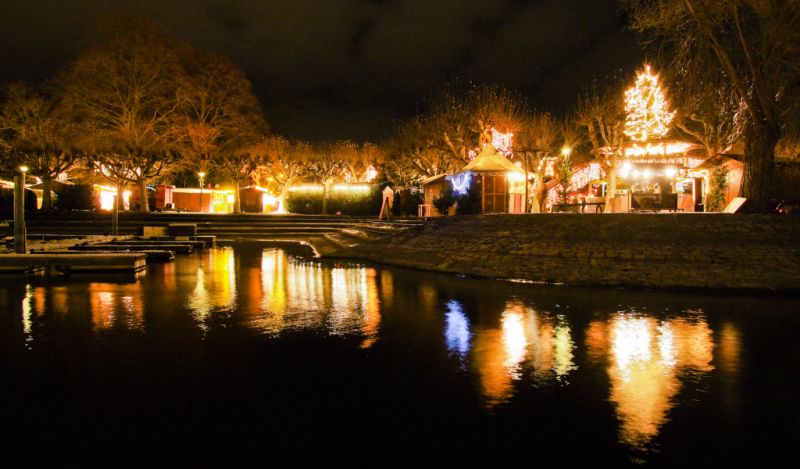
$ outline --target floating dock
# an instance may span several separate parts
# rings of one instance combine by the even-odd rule
[[[30,254],[8,254],[0,255],[0,273],[31,273],[42,271],[49,273],[61,273],[67,275],[80,272],[122,272],[129,273],[141,271],[146,268],[147,256],[142,253],[81,253],[70,255],[47,253],[32,253]]]
[[[139,252],[151,250],[162,250],[171,251],[178,254],[188,254],[192,252],[193,246],[189,244],[163,243],[135,244],[124,243],[126,244],[103,244],[81,245],[76,245],[69,248],[70,250],[79,251],[118,251]]]

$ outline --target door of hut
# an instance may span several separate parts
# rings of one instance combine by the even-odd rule
[[[507,195],[506,180],[504,175],[483,175],[483,204],[482,211],[485,213],[491,213],[506,212],[506,199]]]

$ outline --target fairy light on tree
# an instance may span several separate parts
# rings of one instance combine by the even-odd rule
[[[625,91],[625,103],[626,119],[624,133],[635,141],[645,141],[655,138],[660,138],[666,135],[675,113],[669,109],[669,104],[666,99],[665,94],[660,85],[658,75],[651,72],[650,66],[646,65],[644,70],[638,74],[634,86]]]
[[[510,157],[513,152],[512,148],[513,132],[509,132],[503,133],[493,127],[491,128],[492,140],[492,144],[496,150],[506,157]]]

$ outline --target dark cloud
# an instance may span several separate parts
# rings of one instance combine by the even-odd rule
[[[45,79],[73,60],[89,27],[103,17],[128,14],[154,17],[172,33],[196,45],[226,54],[248,74],[263,103],[266,114],[274,129],[289,136],[310,139],[379,139],[391,132],[396,122],[413,115],[424,98],[431,96],[447,81],[458,79],[501,84],[527,96],[532,107],[567,113],[579,93],[594,79],[620,68],[631,69],[641,59],[634,37],[624,30],[613,0],[478,1],[474,0],[283,0],[257,1],[185,0],[27,1],[5,0],[0,7],[0,81]]]

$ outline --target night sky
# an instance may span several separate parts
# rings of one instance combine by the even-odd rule
[[[264,107],[265,114],[274,131],[290,137],[314,141],[343,139],[379,141],[391,134],[398,123],[419,111],[445,83],[456,79],[499,84],[527,96],[532,107],[564,114],[574,105],[577,95],[595,79],[621,70],[634,70],[642,58],[636,36],[626,30],[615,0],[513,0],[499,1],[439,0],[65,0],[1,0],[0,5],[0,82],[47,79],[69,64],[77,55],[88,28],[104,17],[131,14],[155,18],[171,33],[195,45],[223,53],[247,73]]]

